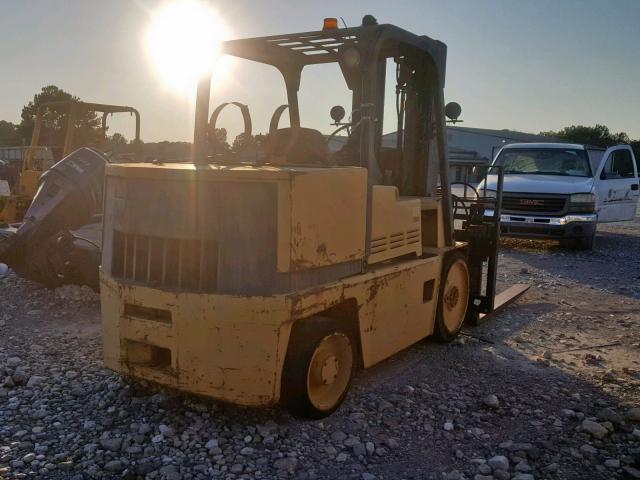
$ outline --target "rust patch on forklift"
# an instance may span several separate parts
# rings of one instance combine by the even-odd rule
[[[316,253],[321,257],[328,261],[330,260],[327,251],[326,244],[323,242],[318,245],[318,246],[316,250]]]
[[[389,274],[381,277],[376,277],[372,279],[368,288],[368,293],[367,302],[374,300],[380,290],[386,287],[390,281],[401,275],[401,272],[393,272]]]

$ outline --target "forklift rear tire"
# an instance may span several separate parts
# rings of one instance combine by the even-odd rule
[[[301,418],[316,419],[328,416],[338,408],[348,393],[355,368],[355,345],[353,335],[343,326],[343,322],[330,318],[317,316],[304,321],[292,334],[285,362],[283,381],[283,396],[292,414]]]
[[[455,252],[445,258],[440,284],[434,331],[434,337],[439,341],[444,343],[452,341],[459,333],[465,320],[469,299],[470,285],[469,272],[466,257],[462,252]]]

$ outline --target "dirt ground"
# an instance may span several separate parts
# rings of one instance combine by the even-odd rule
[[[551,242],[503,239],[498,283],[502,289],[515,283],[528,283],[532,287],[519,301],[479,326],[466,328],[457,340],[446,346],[425,340],[372,369],[359,373],[345,405],[327,420],[308,422],[293,419],[285,411],[238,408],[168,391],[153,392],[128,383],[101,366],[99,304],[90,292],[51,292],[9,273],[0,277],[0,478],[125,478],[188,479],[192,478],[395,479],[589,479],[640,478],[640,221],[600,227],[594,252],[568,251]]]

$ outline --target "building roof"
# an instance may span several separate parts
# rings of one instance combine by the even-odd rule
[[[469,127],[454,126],[448,125],[446,130],[463,132],[494,137],[504,139],[523,142],[549,141],[554,142],[563,143],[562,139],[540,135],[504,129],[500,130]]]
[[[459,164],[468,163],[473,164],[488,163],[491,161],[485,157],[480,157],[477,151],[469,150],[454,146],[448,146],[448,158],[450,163],[455,164]]]
[[[513,143],[505,145],[503,149],[531,148],[559,148],[570,149],[583,150],[587,148],[583,145],[579,144],[574,144],[563,142],[527,142],[525,143]]]

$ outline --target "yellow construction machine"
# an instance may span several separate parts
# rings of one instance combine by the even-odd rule
[[[107,117],[111,114],[125,112],[136,115],[136,138],[135,147],[139,147],[139,114],[136,109],[129,107],[81,102],[73,100],[42,103],[38,108],[32,134],[31,145],[27,149],[17,180],[12,189],[0,192],[0,224],[5,223],[9,224],[21,222],[37,191],[41,175],[55,163],[37,158],[37,153],[41,148],[40,143],[45,115],[49,111],[54,110],[66,114],[66,125],[64,145],[62,149],[62,154],[57,160],[65,157],[78,148],[84,146],[103,147],[107,137]],[[84,112],[91,112],[102,113],[100,138],[97,145],[85,145],[79,144],[76,137],[79,115]]]
[[[8,265],[20,275],[53,288],[66,283],[81,283],[98,289],[98,267],[100,259],[100,242],[102,227],[102,190],[105,164],[114,161],[141,160],[140,115],[133,107],[69,101],[47,103],[40,106],[36,118],[31,146],[28,151],[15,189],[0,199],[5,201],[0,228],[0,261]],[[50,109],[66,114],[66,129],[62,158],[52,166],[35,159],[34,153],[40,140],[44,115]],[[117,113],[128,113],[135,117],[135,137],[131,153],[106,151],[107,116]],[[84,140],[78,140],[79,116],[87,112],[102,113],[101,128],[98,134]]]
[[[446,343],[458,335],[465,319],[472,322],[494,310],[501,186],[491,197],[482,193],[452,195],[447,173],[444,91],[446,45],[391,25],[380,25],[368,15],[360,27],[340,29],[330,20],[323,30],[223,42],[222,53],[272,66],[282,74],[289,102],[275,111],[262,156],[247,164],[215,138],[216,120],[225,103],[209,113],[211,77],[202,79],[198,86],[192,163],[109,164],[106,172],[101,283],[104,359],[106,366],[125,375],[246,406],[285,404],[297,415],[316,418],[330,414],[343,402],[356,369],[369,367],[431,335]],[[351,118],[343,123],[344,108],[332,108],[333,123],[349,135],[342,149],[331,154],[324,134],[301,125],[298,98],[302,70],[308,65],[336,62],[352,95]],[[382,146],[385,70],[390,59],[397,67],[398,133],[395,148]],[[279,116],[288,109],[290,127],[278,128]],[[249,134],[251,122],[247,106],[234,102],[241,109]],[[507,303],[521,288],[501,296],[500,303]]]

